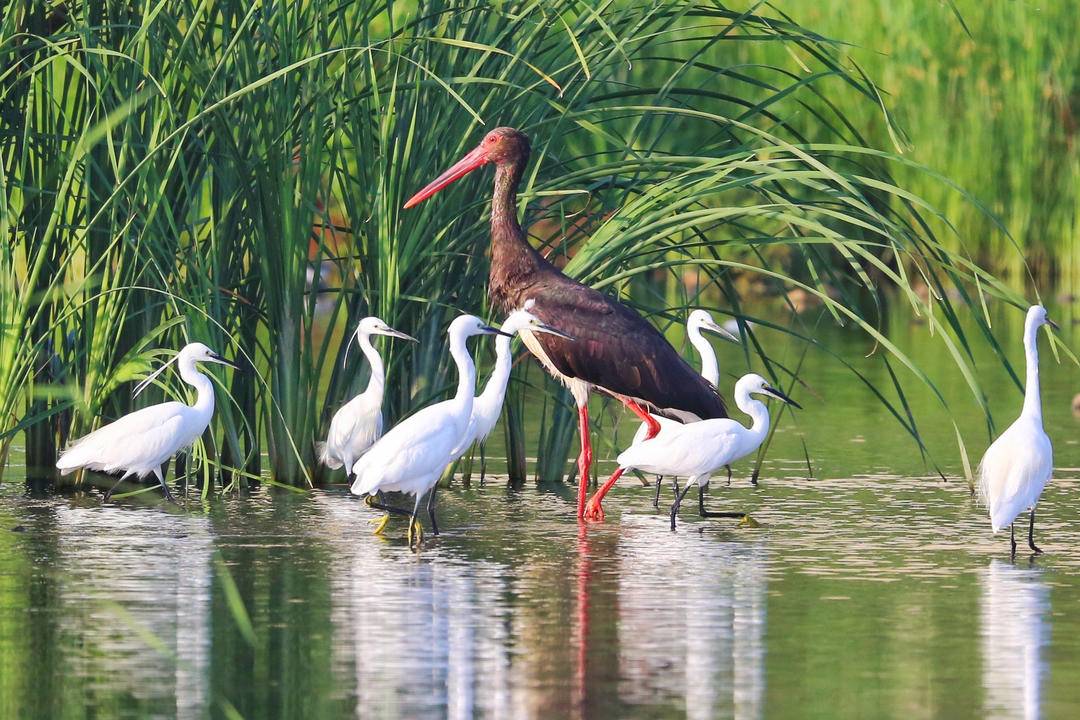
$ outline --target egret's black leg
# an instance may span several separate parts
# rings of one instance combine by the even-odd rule
[[[728,511],[707,511],[704,504],[704,491],[703,486],[698,484],[698,493],[699,513],[701,517],[710,518],[742,518],[746,517],[746,513],[742,512]]]
[[[104,501],[107,502],[109,501],[116,490],[125,480],[130,474],[123,474],[104,495]]]
[[[732,477],[732,471],[730,465],[726,465],[725,467],[727,472],[727,486],[731,487],[730,486]]]
[[[656,479],[655,484],[654,503],[653,501],[654,508],[659,509],[659,502],[662,486],[663,476],[657,476]]]
[[[1029,548],[1036,554],[1042,554],[1042,550],[1035,545],[1033,536],[1035,517],[1035,508],[1033,507],[1030,512],[1029,533],[1028,540]]]
[[[431,490],[428,497],[427,510],[432,527],[432,534],[438,536],[439,532],[436,519],[435,508],[435,499],[438,485],[436,485]]]
[[[175,502],[175,499],[168,487],[165,481],[161,468],[155,468],[154,472],[157,477],[165,499],[170,502]]]
[[[685,496],[689,491],[692,486],[692,483],[688,483],[682,491],[676,494],[676,498],[671,507],[670,516],[671,531],[676,530],[676,519],[679,508]]]
[[[485,443],[481,443],[479,448],[480,452],[480,486],[484,487],[485,483],[486,463]],[[437,529],[434,534],[438,534]]]
[[[1010,535],[1011,553],[1011,557],[1015,558],[1016,549],[1017,545],[1015,539],[1014,529],[1014,525],[1010,525]]]
[[[679,485],[677,477],[673,477],[672,482],[673,490],[676,495],[678,495],[680,491]]]
[[[415,502],[413,511],[410,514],[410,521],[407,537],[409,547],[414,548],[414,542],[417,550],[423,540],[423,529],[422,524],[419,520],[418,517],[422,496],[418,494]]]
[[[394,506],[376,501],[370,495],[367,503],[370,507],[390,513],[405,516],[411,516],[412,514],[407,510]]]

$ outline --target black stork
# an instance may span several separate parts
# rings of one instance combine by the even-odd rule
[[[517,189],[530,156],[529,137],[512,127],[500,127],[488,132],[479,145],[407,201],[403,208],[409,209],[471,172],[491,162],[496,167],[491,212],[491,256],[489,295],[493,306],[505,314],[532,300],[532,314],[566,332],[572,339],[521,332],[522,341],[552,375],[569,387],[578,408],[581,450],[578,462],[579,489],[577,510],[579,519],[603,520],[602,499],[623,473],[618,469],[586,504],[587,483],[592,459],[587,402],[590,391],[597,390],[619,400],[649,426],[647,439],[659,432],[659,425],[650,412],[684,422],[727,417],[725,405],[715,387],[688,365],[658,330],[627,305],[565,275],[529,244],[515,212]]]

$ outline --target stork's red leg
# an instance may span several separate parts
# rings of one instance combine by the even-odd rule
[[[612,475],[597,491],[584,507],[583,512],[579,513],[579,517],[583,517],[588,520],[603,521],[604,513],[602,506],[602,500],[624,473],[624,468],[617,468]],[[653,438],[660,431],[660,426],[657,420],[644,410],[639,404],[632,400],[623,398],[622,400],[626,407],[645,422],[647,426],[646,440]]]
[[[580,405],[578,409],[579,419],[579,431],[581,446],[581,450],[578,461],[578,492],[577,515],[580,520],[583,516],[587,495],[587,488],[590,476],[592,457],[588,411],[587,405]]]

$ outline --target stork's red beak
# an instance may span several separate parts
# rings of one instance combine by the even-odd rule
[[[460,178],[487,163],[488,159],[484,147],[480,145],[470,152],[409,199],[402,208],[408,209],[427,199]]]

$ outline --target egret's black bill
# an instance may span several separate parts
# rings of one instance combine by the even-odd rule
[[[1046,321],[1048,325],[1049,325],[1056,330],[1060,330],[1061,329],[1058,323],[1054,321],[1047,317]]]
[[[386,335],[390,337],[401,339],[417,343],[419,342],[416,338],[405,333],[392,329],[384,333]]]
[[[484,333],[491,334],[495,334],[503,336],[512,338],[513,334],[505,332],[499,329],[486,325],[481,327],[481,329]]]
[[[243,372],[243,370],[237,365],[227,360],[217,353],[211,352],[209,357],[216,362],[223,364],[237,371]]]
[[[770,386],[764,389],[769,394],[798,409],[802,409],[802,406],[792,399],[780,391]]]

